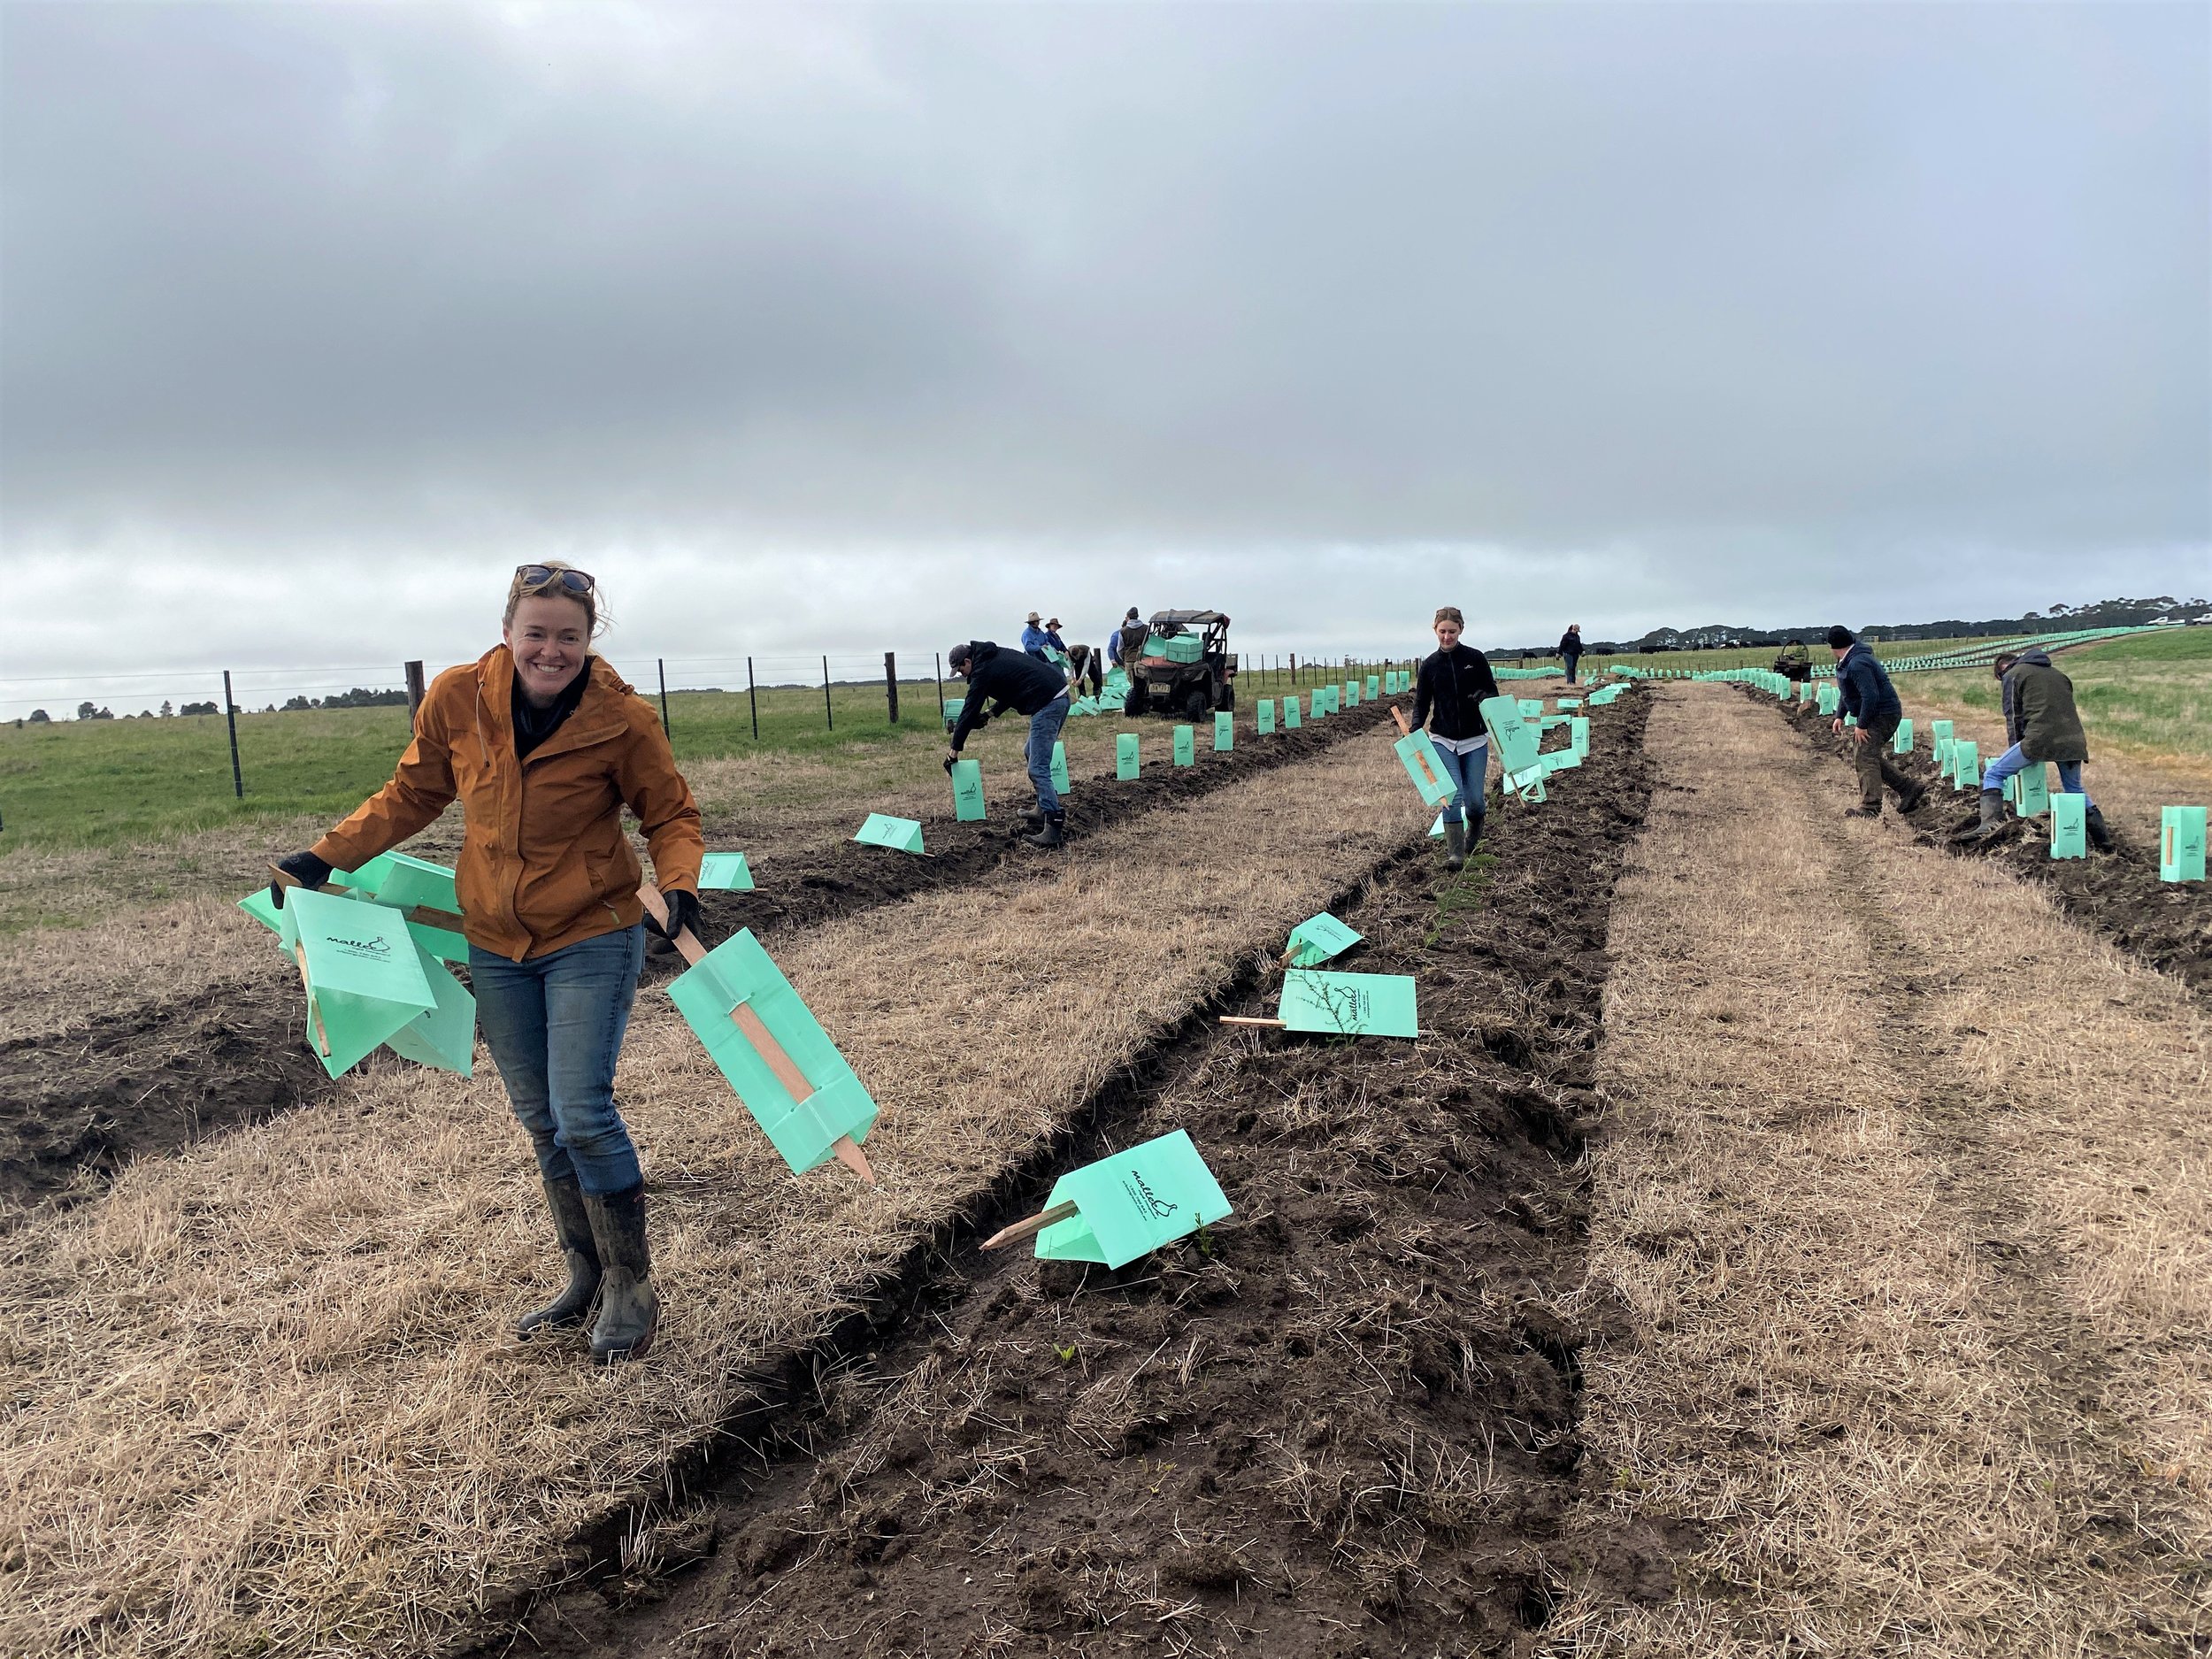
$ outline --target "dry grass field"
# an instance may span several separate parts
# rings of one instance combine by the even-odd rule
[[[0,938],[0,1175],[33,1155],[79,1173],[65,1193],[17,1184],[1,1222],[0,1651],[96,1655],[565,1652],[600,1659],[1242,1653],[1294,1659],[1407,1654],[2154,1655],[2212,1647],[2212,1145],[2201,995],[2100,939],[2101,912],[1996,859],[1955,857],[1924,826],[1844,821],[1849,772],[1763,702],[1722,685],[1666,683],[1598,712],[1595,754],[1539,809],[1511,809],[1464,876],[1443,877],[1376,709],[1294,741],[1167,772],[1168,725],[1148,727],[1145,782],[1109,782],[1111,721],[1070,728],[1078,843],[1060,858],[1009,847],[1016,733],[984,734],[994,824],[947,825],[941,772],[860,755],[699,763],[711,844],[757,850],[762,893],[714,897],[710,922],[755,926],[882,1103],[872,1192],[833,1168],[795,1181],[773,1157],[649,971],[617,1085],[646,1155],[667,1323],[649,1362],[610,1375],[504,1333],[554,1270],[534,1167],[488,1061],[472,1083],[383,1059],[328,1085],[299,1043],[296,982],[231,901],[272,849],[226,843],[11,857],[0,879],[54,884],[73,919]],[[1239,1210],[1217,1232],[1111,1275],[972,1251],[976,1228],[1037,1197],[1068,1160],[1179,1125],[1200,1136]],[[1268,1006],[1263,961],[1292,922],[1335,901],[1369,938],[1356,965],[1419,977],[1423,1041],[1352,1044],[1213,1030],[1198,1010]],[[933,861],[853,849],[846,839],[868,808],[930,818]],[[242,1091],[198,1133],[150,1120],[203,1110],[207,1088]],[[84,1145],[37,1145],[70,1109]]]
[[[886,1109],[870,1148],[884,1186],[870,1193],[833,1171],[798,1183],[782,1171],[664,998],[645,995],[618,1085],[648,1156],[670,1320],[650,1364],[606,1379],[557,1348],[517,1346],[502,1331],[545,1278],[549,1255],[533,1168],[488,1066],[472,1084],[395,1064],[366,1066],[316,1108],[127,1171],[104,1196],[63,1217],[31,1219],[6,1240],[8,1367],[17,1404],[0,1466],[6,1491],[0,1647],[124,1653],[408,1652],[438,1648],[596,1517],[626,1505],[671,1458],[740,1409],[752,1369],[814,1336],[904,1251],[1025,1156],[1163,1030],[1426,822],[1386,743],[1347,744],[1285,778],[1267,777],[1101,835],[1051,870],[979,890],[941,892],[814,931],[780,952],[785,967]]]
[[[1894,823],[1846,823],[1849,774],[1807,753],[1770,710],[1717,687],[1676,687],[1660,700],[1647,741],[1663,782],[1614,911],[1602,1074],[1613,1110],[1594,1158],[1589,1309],[1614,1334],[1584,1355],[1592,1513],[1657,1530],[1679,1553],[1671,1598],[1663,1577],[1640,1601],[1608,1584],[1578,1589],[1547,1633],[1559,1653],[2052,1655],[2200,1653],[2212,1634],[2212,1192],[2205,1019],[2197,1000],[2062,919],[2044,895],[1999,871],[1911,844]]]

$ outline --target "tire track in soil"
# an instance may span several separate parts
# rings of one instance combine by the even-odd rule
[[[98,1194],[128,1161],[173,1153],[212,1134],[320,1102],[336,1089],[308,1048],[291,980],[280,993],[258,1000],[234,986],[96,1017],[60,1033],[0,1043],[0,1228],[34,1209],[71,1204]],[[706,895],[706,915],[715,938],[750,926],[764,940],[929,891],[984,881],[1010,859],[1051,856],[1025,847],[1007,821],[963,824],[926,820],[936,856],[923,860],[837,840],[780,848],[772,841],[749,858],[761,887],[751,893]],[[1157,768],[1133,781],[1082,778],[1069,799],[1071,828],[1079,834],[1187,803],[1254,775],[1309,760],[1388,719],[1380,701],[1182,768]],[[663,984],[680,970],[673,953],[649,960],[641,985]]]
[[[1581,1281],[1586,1248],[1581,1144],[1601,1104],[1593,1087],[1612,888],[1650,791],[1640,695],[1596,728],[1591,760],[1533,812],[1494,812],[1493,856],[1456,881],[1423,849],[1394,855],[1340,910],[1369,941],[1345,966],[1420,975],[1425,1041],[1340,1043],[1222,1029],[1202,1010],[980,1217],[951,1223],[859,1317],[760,1387],[761,1409],[671,1480],[672,1503],[580,1542],[571,1580],[485,1650],[614,1655],[1248,1651],[1283,1655],[1528,1651],[1549,1608],[1549,1548],[1576,1482],[1579,1332],[1551,1303]],[[979,1236],[1041,1204],[1058,1169],[1178,1126],[1192,1132],[1238,1207],[1228,1222],[1118,1271],[977,1252]],[[1273,987],[1248,981],[1235,1007],[1263,1012]]]
[[[2212,991],[2212,884],[2170,884],[2160,880],[2155,848],[2147,852],[2116,830],[2116,851],[2078,860],[2050,858],[2048,832],[2008,817],[2003,827],[1985,839],[1963,840],[1960,833],[1978,822],[1978,793],[1954,790],[1924,752],[1916,748],[1909,757],[1892,758],[1900,770],[1928,787],[1927,798],[1906,821],[1922,843],[1958,856],[1985,858],[2047,887],[2066,913],[2147,964],[2177,979],[2200,996]],[[1777,703],[1778,712],[1817,751],[1850,764],[1849,740],[1833,737],[1825,717],[1808,717]],[[1747,687],[1739,688],[1755,702],[1770,701]]]

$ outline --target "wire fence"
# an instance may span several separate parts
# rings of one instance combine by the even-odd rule
[[[0,723],[17,728],[127,722],[182,734],[217,729],[218,754],[227,741],[230,793],[242,800],[257,749],[295,757],[318,729],[284,718],[333,710],[389,708],[411,711],[440,669],[415,663],[153,670],[35,680],[0,678]],[[719,750],[749,741],[787,741],[808,726],[826,734],[864,733],[941,722],[946,700],[964,695],[964,682],[948,675],[941,651],[893,651],[626,657],[617,666],[660,712],[672,738],[697,737]],[[1356,653],[1232,653],[1239,703],[1347,677],[1412,667],[1418,658],[1379,658]]]

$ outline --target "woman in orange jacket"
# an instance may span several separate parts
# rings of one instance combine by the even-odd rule
[[[697,886],[703,849],[697,809],[656,714],[604,660],[588,653],[600,620],[594,578],[557,561],[518,567],[507,595],[502,646],[437,678],[419,707],[414,736],[388,785],[310,849],[279,865],[304,886],[321,886],[336,869],[353,870],[418,833],[457,798],[465,813],[465,840],[455,876],[480,1028],[534,1151],[570,1279],[558,1298],[519,1320],[521,1336],[579,1327],[599,1303],[590,1346],[600,1363],[643,1356],[656,1334],[659,1302],[651,1284],[641,1163],[611,1092],[614,1072],[643,957],[641,869],[621,830],[626,805],[639,818],[674,930],[699,925]]]

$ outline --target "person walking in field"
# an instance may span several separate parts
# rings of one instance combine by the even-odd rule
[[[1832,719],[1832,730],[1839,735],[1849,730],[1854,737],[1853,755],[1861,790],[1861,805],[1847,810],[1846,817],[1876,818],[1881,816],[1885,784],[1897,795],[1900,812],[1909,813],[1919,805],[1925,789],[1896,769],[1888,759],[1888,745],[1901,718],[1901,705],[1891,680],[1870,649],[1841,626],[1832,627],[1826,640],[1835,657],[1841,710]],[[1844,714],[1855,718],[1855,726],[1846,728]]]
[[[2112,838],[2100,810],[2087,798],[2080,771],[2090,757],[2070,677],[2053,664],[2047,651],[2032,649],[2020,653],[2001,653],[1993,660],[1993,672],[2000,680],[2008,749],[1988,767],[1983,780],[1978,833],[1985,834],[2003,823],[2003,787],[2006,781],[2030,764],[2055,764],[2063,793],[2085,795],[2085,826],[2091,844],[2102,853],[2113,850]]]
[[[670,933],[700,927],[701,817],[656,713],[589,645],[601,620],[594,578],[558,561],[519,566],[507,593],[501,645],[437,677],[419,708],[414,736],[388,785],[311,849],[277,866],[303,886],[320,887],[335,870],[354,870],[421,831],[457,798],[466,829],[455,877],[480,1029],[534,1152],[570,1282],[553,1302],[519,1319],[522,1338],[579,1328],[598,1305],[590,1352],[602,1364],[645,1356],[658,1328],[640,1158],[613,1097],[613,1078],[644,954],[640,865],[623,832],[625,807],[638,818],[669,912]]]
[[[972,732],[986,724],[992,716],[1012,710],[1031,718],[1025,753],[1027,772],[1036,794],[1035,831],[1023,839],[1039,848],[1059,848],[1064,841],[1065,813],[1050,773],[1054,746],[1070,710],[1069,684],[1056,665],[1031,655],[1007,650],[987,640],[955,644],[948,655],[948,664],[969,687],[943,764],[949,772]]]
[[[1440,649],[1424,660],[1417,672],[1411,730],[1426,727],[1455,789],[1454,799],[1443,808],[1448,869],[1458,871],[1481,839],[1486,812],[1488,735],[1479,711],[1482,701],[1500,695],[1492,668],[1484,653],[1463,643],[1463,616],[1458,608],[1447,605],[1437,610],[1432,625]]]
[[[1566,681],[1571,685],[1578,683],[1578,663],[1583,653],[1583,645],[1578,623],[1569,625],[1559,643],[1558,651],[1564,666]]]

